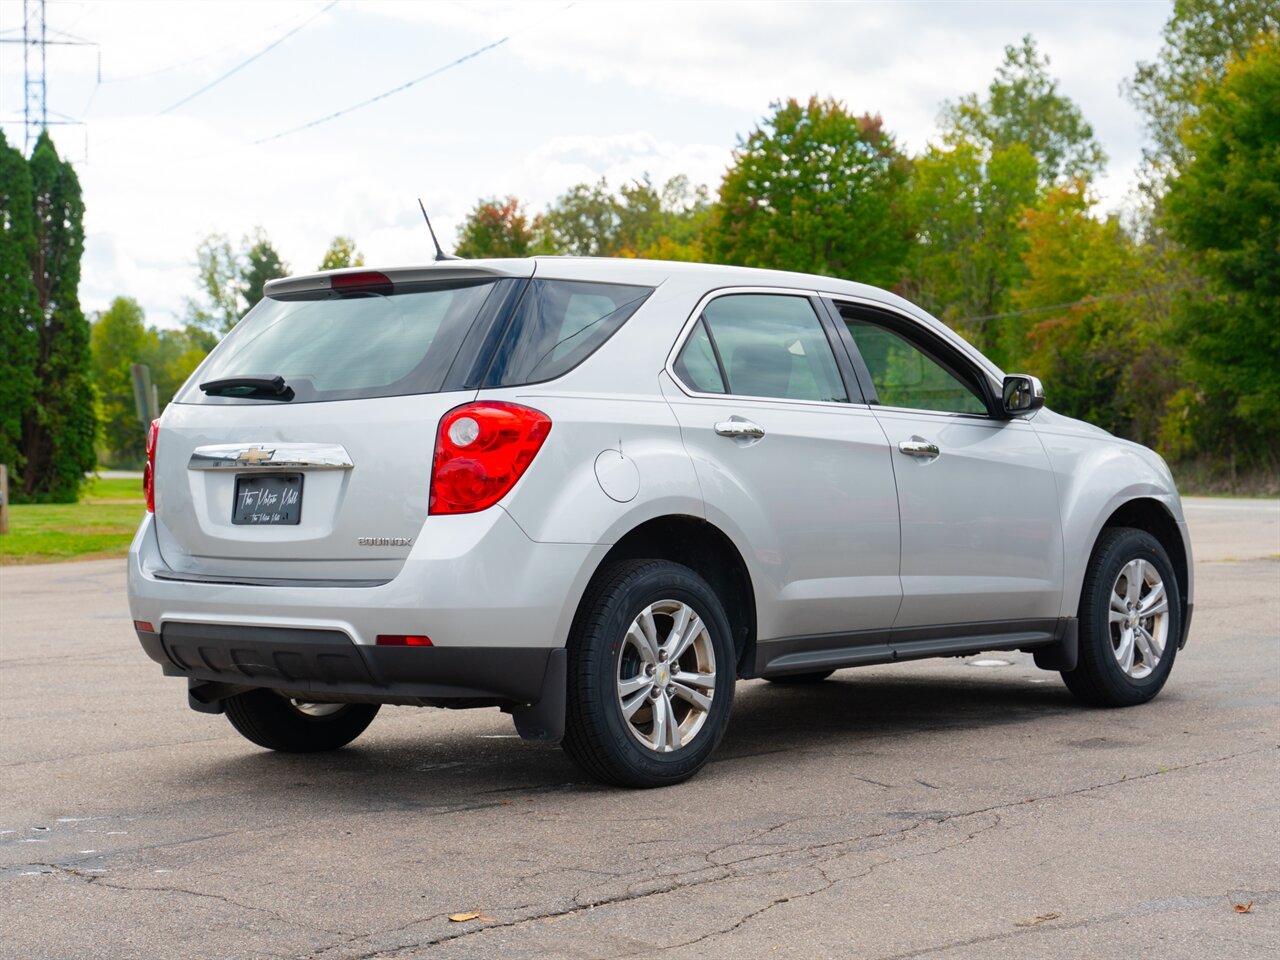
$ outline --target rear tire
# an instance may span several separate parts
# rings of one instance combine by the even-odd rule
[[[1079,609],[1079,660],[1075,670],[1061,672],[1068,689],[1080,700],[1097,706],[1120,707],[1144,703],[1157,696],[1170,674],[1182,633],[1182,612],[1179,585],[1165,549],[1151,534],[1134,528],[1106,529],[1097,544],[1086,573]]]
[[[224,700],[226,717],[240,734],[255,744],[274,751],[296,753],[331,751],[344,746],[356,738],[369,726],[379,710],[378,704],[307,704],[301,705],[268,689],[255,689]]]
[[[765,678],[771,683],[783,685],[801,685],[814,684],[824,681],[836,671],[828,670],[816,672]]]
[[[569,644],[566,732],[561,746],[590,777],[612,785],[646,788],[676,784],[691,777],[705,764],[722,737],[731,710],[737,663],[728,622],[719,599],[703,578],[689,568],[668,561],[646,560],[620,563],[600,576],[590,591]]]

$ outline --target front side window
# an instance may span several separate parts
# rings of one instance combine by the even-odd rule
[[[822,402],[847,402],[848,398],[830,344],[818,315],[805,297],[767,294],[731,294],[712,300],[683,348],[675,366],[685,385],[701,392],[727,392],[734,395]]]
[[[846,312],[844,318],[854,342],[866,365],[881,405],[942,412],[984,415],[988,413],[987,406],[975,385],[968,382],[892,329]]]

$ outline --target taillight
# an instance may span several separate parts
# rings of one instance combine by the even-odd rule
[[[452,410],[443,417],[439,425],[435,448],[429,510],[430,514],[460,514],[483,510],[502,499],[532,462],[551,429],[551,419],[540,411],[514,403],[481,401],[463,405]]]
[[[155,456],[159,427],[159,419],[152,421],[148,428],[145,447],[147,461],[143,473],[143,488],[145,496],[147,512],[155,512],[154,498]]]

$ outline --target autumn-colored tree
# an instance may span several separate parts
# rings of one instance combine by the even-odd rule
[[[704,235],[704,249],[714,262],[827,274],[888,286],[895,282],[910,248],[912,232],[907,216],[905,198],[909,164],[879,116],[851,114],[839,100],[813,98],[803,104],[793,99],[773,104],[772,113],[738,144]]]
[[[1118,435],[1156,446],[1167,401],[1178,387],[1176,354],[1168,338],[1168,318],[1175,291],[1168,286],[1169,268],[1154,246],[1137,243],[1115,216],[1100,220],[1094,216],[1095,201],[1083,179],[1054,188],[1033,208],[1026,210],[1020,223],[1027,240],[1022,257],[1027,272],[1023,282],[1010,295],[1015,314],[1006,321],[1025,330],[1024,352],[1014,361],[1018,367],[1041,377],[1054,410],[1094,423]]]
[[[458,231],[455,254],[464,258],[494,258],[525,257],[547,252],[542,221],[539,217],[530,217],[520,200],[512,195],[501,199],[493,198],[479,201],[466,218]]]

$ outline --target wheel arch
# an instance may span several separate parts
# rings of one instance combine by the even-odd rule
[[[756,607],[754,590],[748,568],[740,552],[730,538],[716,526],[701,518],[682,514],[669,514],[650,519],[634,527],[618,540],[600,560],[578,602],[573,619],[575,628],[586,612],[587,597],[593,596],[593,584],[618,562],[643,559],[662,559],[687,566],[705,579],[720,598],[730,625],[739,675],[745,677],[754,663],[756,634]]]
[[[1177,522],[1165,504],[1153,498],[1141,497],[1120,503],[1106,519],[1094,540],[1090,553],[1091,559],[1099,540],[1108,530],[1125,527],[1139,529],[1151,535],[1163,546],[1171,561],[1179,589],[1182,634],[1179,640],[1180,648],[1185,642],[1189,625],[1190,579],[1190,563],[1182,533]]]

